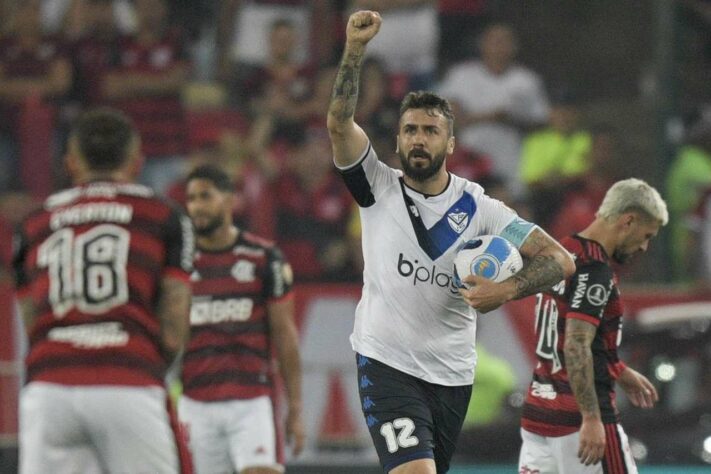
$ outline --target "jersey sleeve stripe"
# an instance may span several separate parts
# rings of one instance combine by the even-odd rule
[[[600,320],[596,317],[584,313],[574,312],[569,312],[566,314],[566,318],[575,319],[585,321],[596,326],[596,327],[600,325]]]
[[[372,192],[371,185],[367,178],[365,170],[362,164],[371,151],[371,144],[369,143],[365,153],[353,166],[346,168],[338,168],[346,185],[346,186],[360,207],[371,207],[375,202],[375,198]]]

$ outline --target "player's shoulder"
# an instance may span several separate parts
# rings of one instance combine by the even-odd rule
[[[272,240],[248,231],[242,230],[238,239],[235,245],[238,246],[245,246],[253,249],[257,249],[265,251],[271,251],[277,248],[276,243]]]
[[[540,76],[536,72],[521,64],[513,64],[509,69],[508,74],[510,78],[521,81],[532,82],[536,82],[536,83],[540,81]]]
[[[594,266],[610,268],[610,262],[609,257],[601,244],[596,241],[582,237],[577,235],[567,236],[560,240],[561,245],[574,255],[577,267],[586,266]]]
[[[449,172],[450,180],[450,191],[459,194],[465,192],[477,198],[485,194],[484,188],[479,184],[457,175],[453,173]]]

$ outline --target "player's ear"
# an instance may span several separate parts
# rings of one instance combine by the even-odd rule
[[[396,147],[395,152],[398,153],[399,153],[399,139],[400,138],[396,137]]]
[[[69,176],[75,179],[80,175],[83,167],[82,159],[79,153],[78,144],[76,138],[72,136],[68,139],[67,150],[64,156],[64,166]]]
[[[628,228],[632,226],[632,225],[635,221],[636,217],[634,213],[629,213],[629,212],[621,215],[618,222],[625,228]]]
[[[447,145],[447,154],[450,155],[454,152],[455,146],[455,138],[456,137],[452,136],[450,137],[449,137]]]
[[[128,160],[128,172],[131,178],[136,179],[140,174],[142,169],[145,162],[145,158],[141,150],[141,143],[139,138],[135,137],[132,141],[130,146]]]

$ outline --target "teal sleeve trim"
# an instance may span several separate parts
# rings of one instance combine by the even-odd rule
[[[503,230],[500,235],[510,241],[516,248],[520,248],[523,243],[531,232],[538,226],[521,218],[515,217]]]

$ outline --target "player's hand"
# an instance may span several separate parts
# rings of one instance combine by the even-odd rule
[[[305,435],[304,426],[300,410],[289,410],[286,422],[286,429],[287,441],[291,447],[291,450],[294,457],[298,456],[303,450],[305,442]]]
[[[626,394],[634,406],[642,408],[652,408],[659,399],[657,390],[647,377],[628,367],[626,367],[618,377],[617,382]]]
[[[476,275],[469,275],[461,280],[469,286],[459,290],[466,303],[478,311],[484,313],[494,310],[512,298],[511,285],[506,281],[500,283],[496,283],[486,278]]]
[[[578,457],[583,464],[590,465],[600,462],[604,456],[606,440],[604,426],[599,418],[584,418],[579,433],[580,434]]]
[[[380,28],[382,21],[379,13],[374,11],[364,10],[353,13],[349,18],[346,31],[347,42],[360,44],[364,46],[377,34]]]

